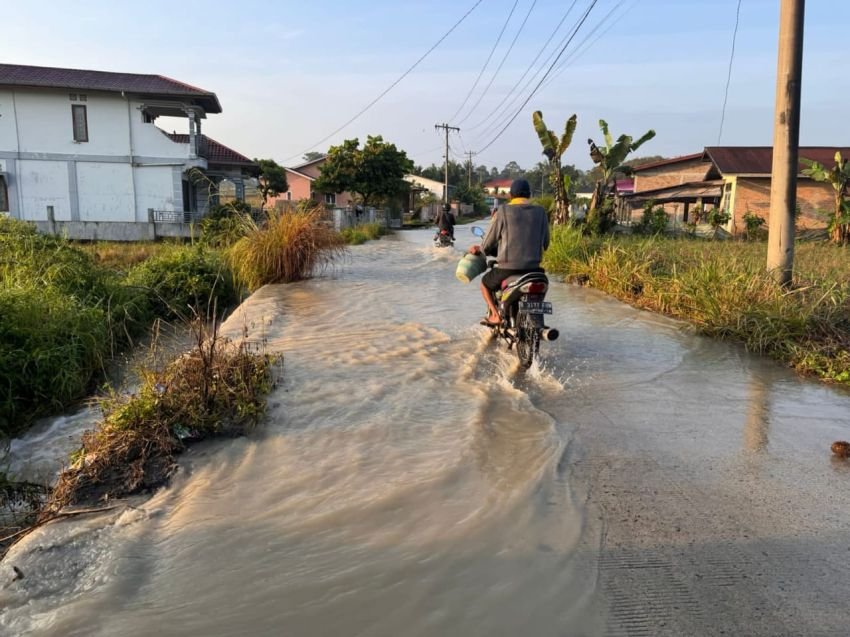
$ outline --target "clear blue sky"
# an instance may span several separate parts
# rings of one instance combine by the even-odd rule
[[[95,0],[78,2],[4,3],[4,32],[0,42],[0,62],[162,74],[217,92],[225,113],[209,117],[205,132],[245,154],[289,161],[343,123],[397,78],[471,6],[474,0],[371,0],[357,3],[350,0],[203,2],[193,0],[133,2]],[[596,120],[607,118],[614,132],[638,135],[653,127],[659,135],[640,154],[686,154],[716,144],[737,0],[627,0],[597,33],[614,26],[532,99],[510,129],[475,162],[500,167],[512,159],[527,167],[542,159],[530,121],[531,110],[541,109],[550,126],[559,130],[570,113],[579,113],[579,131],[565,161],[589,167],[584,139],[599,136]],[[419,163],[441,162],[440,139],[433,128],[458,110],[495,41],[515,0],[484,0],[474,13],[417,69],[365,115],[316,151],[345,138],[379,134],[403,147]],[[847,110],[846,68],[850,2],[822,1],[808,2],[803,97],[802,143],[810,145],[850,145],[844,115]],[[770,145],[773,111],[779,0],[744,0],[723,143]],[[501,104],[569,6],[569,0],[538,0],[521,37],[483,102],[462,125],[462,137],[452,136],[455,153],[482,148],[501,128],[485,117]],[[533,0],[521,0],[478,90],[486,84]],[[599,0],[575,45],[619,2]],[[590,0],[579,0],[556,40],[573,24]]]

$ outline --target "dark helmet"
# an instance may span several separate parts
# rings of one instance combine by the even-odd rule
[[[447,203],[445,205],[444,203],[443,210],[446,212],[451,212],[452,208],[451,204]]]
[[[529,182],[524,179],[517,179],[512,182],[510,189],[510,194],[512,198],[529,198],[531,195],[531,188]]]

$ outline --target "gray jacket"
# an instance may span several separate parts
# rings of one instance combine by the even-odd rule
[[[519,270],[535,269],[539,267],[544,251],[549,247],[550,235],[547,215],[543,207],[526,203],[524,204],[509,204],[500,207],[494,215],[489,229],[481,245],[482,250],[486,256],[497,256],[498,267],[502,269]]]

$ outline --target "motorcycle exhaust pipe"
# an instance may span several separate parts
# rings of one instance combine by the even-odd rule
[[[559,331],[554,328],[550,328],[546,327],[548,328],[544,328],[541,334],[542,338],[547,341],[554,341],[558,339],[559,335]]]

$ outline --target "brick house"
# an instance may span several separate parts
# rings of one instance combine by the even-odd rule
[[[652,201],[665,207],[674,225],[686,223],[693,220],[693,208],[701,204],[706,208],[716,206],[730,213],[730,221],[726,229],[734,235],[745,228],[743,218],[748,212],[759,215],[767,221],[769,216],[772,155],[772,147],[706,147],[703,152],[642,165],[634,169],[635,193],[623,197],[624,220],[638,219],[645,202]],[[833,193],[831,185],[816,182],[800,174],[798,184],[799,226],[803,228],[823,228],[827,224],[823,213],[832,211]],[[839,151],[845,156],[850,156],[850,148],[834,147],[800,147],[800,157],[816,161],[828,166],[833,165],[835,152]],[[801,162],[800,171],[806,167]]]
[[[323,203],[330,207],[337,208],[347,208],[353,206],[354,196],[349,192],[337,193],[318,193],[313,191],[313,182],[319,177],[321,167],[327,159],[327,155],[304,163],[291,168],[285,168],[288,186],[288,191],[275,198],[270,200],[268,205],[280,208],[288,206],[292,202],[297,202],[311,199],[317,203]]]

